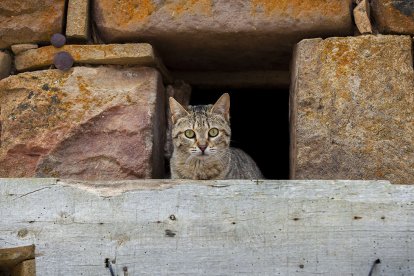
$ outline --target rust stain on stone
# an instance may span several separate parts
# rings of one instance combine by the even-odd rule
[[[342,1],[322,0],[313,1],[293,0],[251,0],[251,4],[252,14],[256,14],[257,11],[262,11],[268,16],[276,12],[294,17],[298,17],[307,13],[318,11],[322,14],[333,14],[331,15],[339,14],[343,6]]]
[[[182,0],[177,3],[171,4],[170,8],[173,12],[173,15],[180,15],[185,12],[197,13],[201,13],[207,15],[211,15],[212,13],[212,4],[213,6],[212,0]]]
[[[324,61],[333,60],[337,64],[336,71],[336,77],[340,76],[347,72],[355,59],[355,52],[351,50],[349,45],[342,43],[338,43],[335,41],[327,41],[325,45],[323,53]]]
[[[117,16],[119,24],[124,25],[130,22],[143,21],[145,20],[155,11],[156,7],[152,0],[134,0],[130,1],[118,1],[117,9],[120,11],[121,15]],[[107,1],[109,6],[113,5],[112,1]]]

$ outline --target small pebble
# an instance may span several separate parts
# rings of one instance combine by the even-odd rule
[[[53,61],[54,64],[56,68],[60,70],[65,71],[69,70],[72,66],[74,62],[74,60],[72,56],[67,52],[60,52],[56,54],[55,55]]]
[[[51,44],[55,47],[59,48],[65,45],[66,41],[66,37],[63,35],[59,33],[56,33],[52,35],[51,40]]]

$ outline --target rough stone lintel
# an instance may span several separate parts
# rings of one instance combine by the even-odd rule
[[[115,10],[112,0],[95,0],[93,7],[93,16],[100,34],[105,42],[111,43],[130,42],[144,42],[151,43],[160,53],[164,62],[171,70],[230,71],[257,70],[287,70],[291,56],[292,46],[303,38],[316,37],[343,36],[352,34],[352,0],[334,0],[326,1],[304,0],[277,1],[255,0],[220,1],[216,0],[184,1],[140,1],[141,5],[136,5],[132,0],[119,0]]]
[[[132,43],[130,44],[116,44],[94,45],[66,45],[60,48],[58,48],[51,46],[47,46],[36,49],[26,51],[16,56],[15,61],[16,69],[21,72],[24,71],[41,69],[52,65],[54,56],[58,52],[66,51],[73,57],[75,64],[116,65],[146,66],[155,67],[163,74],[164,80],[166,82],[171,82],[172,80],[170,75],[163,65],[161,61],[157,56],[153,48],[150,44],[142,43]]]
[[[171,74],[177,79],[183,80],[192,85],[196,85],[197,87],[210,88],[242,88],[246,87],[253,88],[285,88],[289,87],[290,81],[290,76],[288,71],[265,70],[267,71],[256,71],[226,72],[214,71],[210,72],[194,71],[175,71]]]

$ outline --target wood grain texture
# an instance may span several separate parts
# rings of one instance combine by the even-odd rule
[[[374,270],[374,275],[412,275],[414,271],[414,185],[392,185],[385,181],[234,181],[185,181],[153,180],[91,183],[46,179],[0,179],[0,248],[36,244],[36,269],[38,275],[110,275],[104,259],[115,260],[114,267],[121,276],[123,267],[127,267],[129,275],[231,275],[235,274],[258,275],[367,275],[375,259],[381,260]]]

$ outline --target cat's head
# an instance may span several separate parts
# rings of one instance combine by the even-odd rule
[[[230,99],[229,94],[225,93],[218,100],[214,105],[189,106],[186,108],[179,104],[176,100],[171,97],[169,101],[170,106],[171,118],[173,124],[172,131],[172,135],[174,147],[174,151],[178,151],[183,154],[202,159],[220,155],[226,152],[229,147],[231,134],[229,109],[230,107]]]

